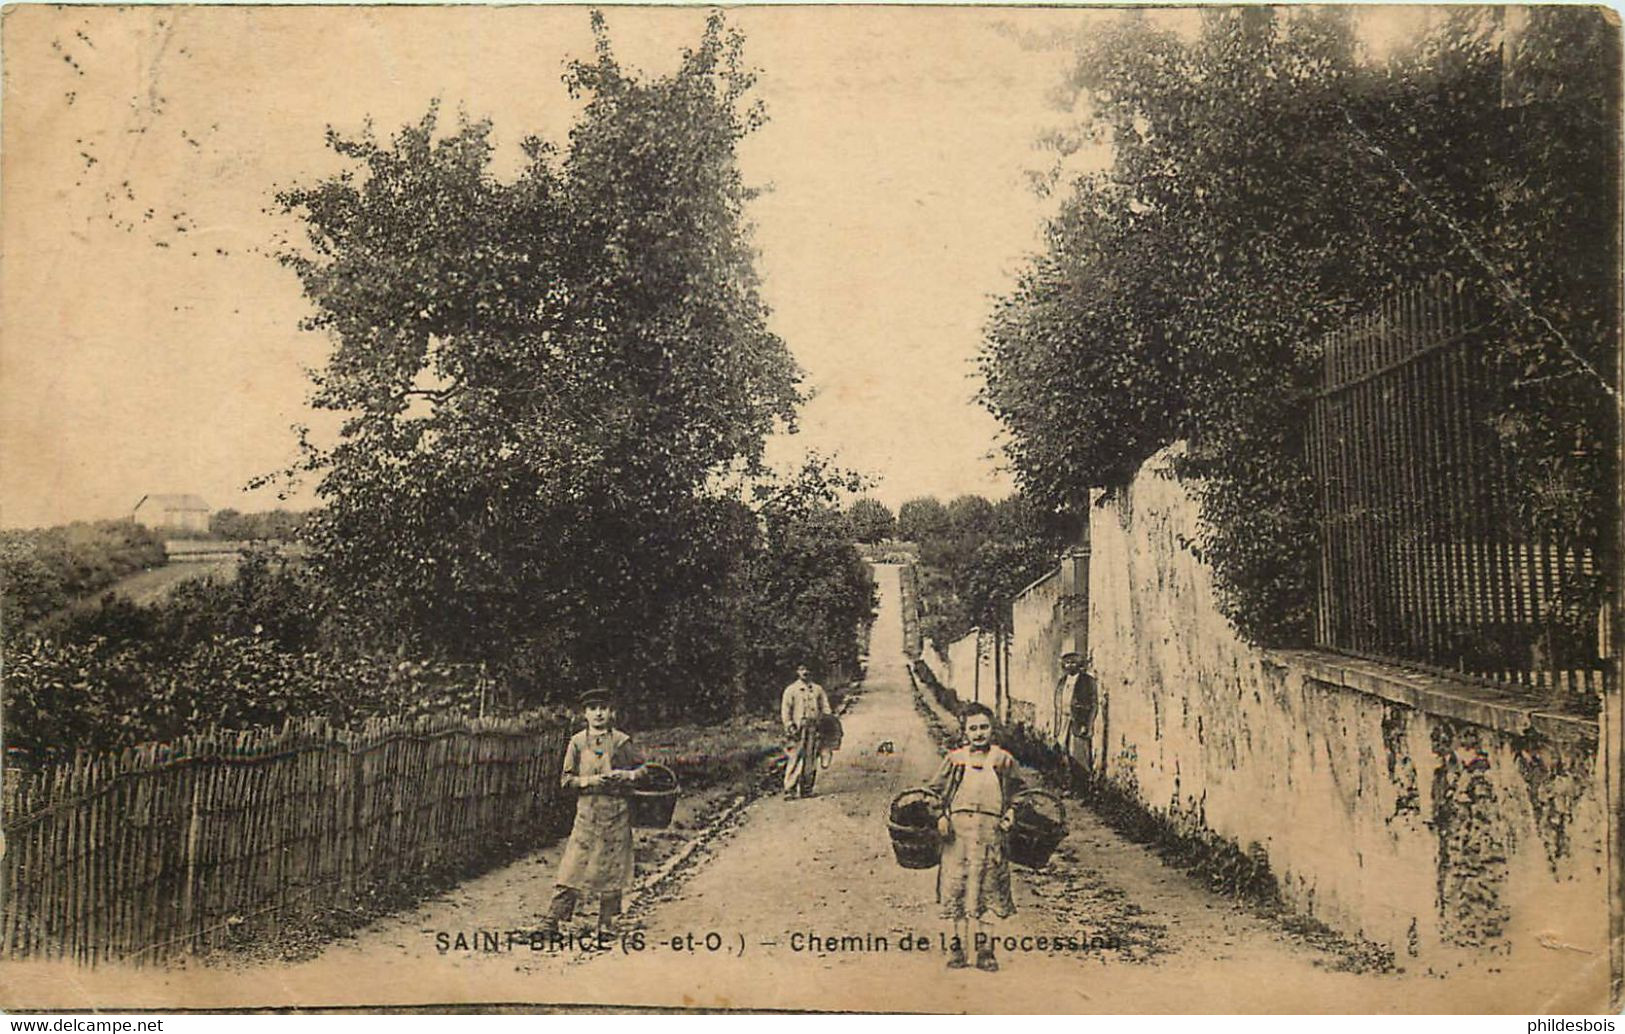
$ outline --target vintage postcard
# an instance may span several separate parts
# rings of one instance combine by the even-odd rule
[[[0,212],[0,632],[4,680],[0,1008],[10,1011],[449,1007],[961,1013],[1582,1013],[1617,1009],[1621,942],[1619,17],[1599,6],[18,6],[4,9]]]

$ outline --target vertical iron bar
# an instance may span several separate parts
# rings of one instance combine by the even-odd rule
[[[1400,393],[1399,424],[1404,462],[1404,501],[1398,513],[1408,604],[1404,620],[1406,652],[1412,656],[1427,656],[1428,618],[1426,611],[1427,583],[1420,546],[1420,523],[1425,465],[1419,441],[1418,422],[1422,408],[1422,394],[1418,389],[1420,364],[1426,360],[1417,354],[1427,345],[1426,336],[1420,332],[1421,295],[1413,291],[1408,295],[1407,328],[1409,358],[1396,377]]]
[[[1500,655],[1509,679],[1520,685],[1527,684],[1528,678],[1514,650],[1529,622],[1529,615],[1519,571],[1519,557],[1524,547],[1525,536],[1514,516],[1512,504],[1503,493],[1497,500],[1497,522],[1502,531],[1497,560],[1508,616],[1500,641]],[[1502,486],[1513,485],[1513,472],[1505,450],[1498,450],[1493,463],[1493,478]]]
[[[1351,575],[1354,591],[1351,595],[1351,644],[1356,650],[1365,651],[1371,648],[1369,632],[1370,618],[1369,590],[1372,577],[1369,561],[1369,483],[1371,462],[1367,438],[1369,425],[1365,405],[1365,382],[1358,382],[1350,387],[1348,394],[1352,476],[1350,486],[1349,528],[1353,563]],[[1367,320],[1362,320],[1361,332],[1356,338],[1358,357],[1355,373],[1360,376],[1366,371],[1370,345]]]
[[[1347,574],[1343,559],[1346,505],[1342,478],[1344,465],[1341,411],[1343,403],[1341,392],[1333,392],[1341,386],[1340,370],[1347,329],[1340,329],[1334,342],[1335,351],[1331,357],[1324,399],[1327,434],[1324,456],[1328,471],[1328,498],[1327,531],[1329,540],[1328,559],[1332,576],[1327,588],[1327,645],[1338,647],[1346,645],[1344,632],[1347,591]]]
[[[1445,490],[1440,424],[1442,381],[1439,375],[1439,352],[1435,351],[1424,360],[1417,373],[1420,396],[1434,404],[1419,407],[1417,415],[1421,428],[1424,479],[1422,545],[1427,587],[1428,637],[1426,659],[1435,660],[1443,655],[1445,630],[1448,617],[1444,603],[1447,592],[1446,572],[1439,548],[1442,498]],[[1439,340],[1442,323],[1442,302],[1439,283],[1435,280],[1427,297],[1429,327],[1434,338]]]
[[[1481,342],[1475,340],[1463,343],[1457,350],[1460,391],[1457,408],[1461,425],[1464,461],[1463,491],[1466,501],[1466,521],[1461,530],[1465,538],[1465,557],[1470,575],[1470,657],[1468,671],[1481,676],[1490,675],[1493,666],[1486,657],[1486,643],[1489,638],[1490,610],[1493,588],[1486,579],[1485,542],[1488,533],[1482,477],[1480,473],[1481,454],[1477,399],[1483,379],[1475,375],[1482,358]]]
[[[1467,573],[1467,637],[1464,642],[1469,672],[1481,675],[1485,673],[1482,649],[1486,619],[1487,588],[1480,559],[1483,531],[1480,511],[1481,501],[1480,480],[1477,475],[1477,431],[1474,402],[1477,382],[1473,372],[1478,342],[1463,341],[1453,352],[1458,379],[1457,393],[1454,408],[1458,419],[1462,463],[1460,485],[1464,504],[1463,521],[1461,525],[1463,560]],[[1463,311],[1463,324],[1470,322]]]
[[[1464,410],[1466,390],[1462,351],[1463,346],[1459,341],[1447,350],[1446,357],[1449,385],[1446,407],[1450,426],[1451,456],[1451,486],[1455,509],[1451,527],[1451,545],[1456,573],[1455,589],[1458,619],[1454,646],[1455,666],[1460,670],[1470,670],[1466,650],[1476,622],[1476,589],[1469,545],[1472,501],[1470,491],[1470,460],[1466,441],[1468,433]]]
[[[1393,371],[1385,370],[1372,380],[1371,387],[1374,409],[1372,427],[1377,462],[1373,519],[1379,539],[1377,557],[1379,568],[1377,588],[1379,649],[1387,655],[1403,648],[1399,637],[1403,626],[1403,605],[1399,589],[1402,567],[1398,554],[1399,538],[1395,510],[1397,502],[1397,484],[1402,462],[1397,449]],[[1384,303],[1385,315],[1381,327],[1382,341],[1380,347],[1382,367],[1392,366],[1396,352],[1398,329],[1394,311],[1396,300],[1391,298]]]
[[[1555,609],[1555,577],[1553,567],[1554,544],[1543,538],[1537,537],[1539,554],[1540,600],[1540,626],[1542,671],[1541,682],[1555,693],[1560,688],[1555,655],[1557,647],[1553,617]]]

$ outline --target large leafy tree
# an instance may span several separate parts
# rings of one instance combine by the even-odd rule
[[[1243,634],[1269,643],[1300,640],[1308,633],[1315,536],[1304,439],[1323,335],[1395,287],[1444,273],[1492,299],[1510,385],[1498,431],[1516,456],[1529,525],[1606,558],[1611,555],[1616,393],[1610,357],[1617,341],[1617,31],[1594,8],[1527,8],[1528,25],[1515,34],[1488,9],[1456,10],[1410,49],[1382,65],[1361,61],[1351,14],[1335,9],[1227,8],[1204,12],[1200,36],[1187,40],[1132,17],[1082,50],[1068,85],[1088,102],[1090,133],[1113,144],[1112,168],[1072,183],[1041,252],[991,317],[982,358],[985,402],[1009,431],[1009,453],[1023,488],[1037,503],[1082,512],[1091,487],[1122,485],[1151,453],[1179,439],[1191,442],[1180,472],[1194,476],[1205,519],[1199,549],[1214,566],[1222,603]]]
[[[753,556],[743,601],[746,614],[746,685],[756,694],[781,688],[799,662],[810,665],[820,678],[833,681],[856,674],[859,662],[858,649],[878,601],[869,567],[853,547],[846,517],[832,508],[818,507],[792,512],[767,512],[761,549]]]
[[[846,514],[853,536],[858,542],[875,543],[892,536],[896,529],[896,520],[890,509],[878,500],[863,496],[852,503]]]
[[[905,502],[900,506],[897,516],[897,532],[900,538],[918,543],[945,534],[950,526],[948,512],[942,502],[934,497],[919,497]]]
[[[1021,589],[1053,567],[1066,543],[1072,539],[1076,528],[1018,493],[995,504],[973,493],[957,497],[945,506],[930,496],[905,504],[904,511],[916,517],[938,518],[921,520],[919,578],[923,634],[942,646],[962,636],[973,627],[1008,629],[1012,599]]]
[[[518,177],[502,180],[493,171],[489,124],[464,120],[444,132],[434,110],[387,142],[329,136],[332,147],[353,164],[341,175],[281,194],[282,204],[306,223],[309,245],[286,256],[316,310],[308,325],[329,333],[334,349],[317,376],[313,405],[346,414],[336,444],[307,444],[305,467],[318,475],[323,507],[310,537],[350,619],[371,625],[375,639],[445,654],[507,663],[523,687],[540,695],[592,678],[621,675],[670,685],[708,668],[706,642],[696,636],[709,600],[728,589],[732,558],[752,532],[724,502],[733,484],[762,472],[762,445],[769,430],[793,420],[799,374],[783,342],[768,331],[743,209],[751,194],[737,171],[736,145],[761,122],[737,36],[716,16],[673,74],[641,79],[616,62],[601,18],[595,15],[596,57],[570,66],[565,83],[587,102],[562,151],[531,138]]]

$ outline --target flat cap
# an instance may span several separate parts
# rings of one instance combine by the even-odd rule
[[[604,706],[613,707],[615,703],[614,694],[608,687],[596,686],[585,691],[581,696],[579,702],[583,709],[594,706]]]

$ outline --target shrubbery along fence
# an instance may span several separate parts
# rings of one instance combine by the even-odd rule
[[[35,773],[6,773],[1,935],[5,955],[69,958],[84,963],[119,960],[143,962],[225,946],[247,923],[351,905],[375,878],[462,868],[473,858],[545,838],[561,827],[569,800],[557,778],[570,730],[555,718],[376,720],[351,731],[312,721],[273,731],[214,731],[100,755],[82,753],[73,762]]]

